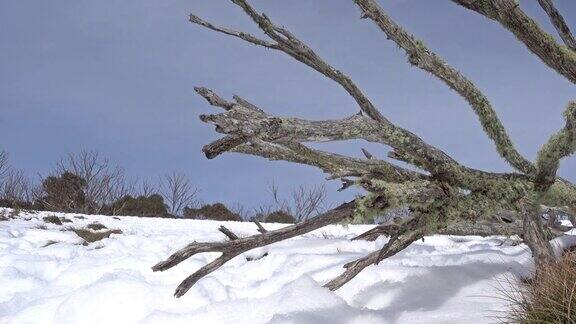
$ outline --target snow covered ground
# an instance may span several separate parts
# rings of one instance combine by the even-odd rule
[[[250,256],[268,255],[256,261],[246,261],[246,255],[239,256],[197,283],[186,295],[179,299],[173,297],[173,291],[185,277],[218,255],[200,254],[165,272],[155,273],[149,268],[189,242],[225,240],[224,235],[217,230],[221,222],[177,219],[95,216],[56,214],[74,221],[60,225],[43,222],[42,218],[55,213],[20,214],[16,219],[0,221],[0,323],[306,323],[493,323],[505,308],[499,289],[513,274],[526,271],[529,254],[526,247],[501,238],[434,236],[414,244],[400,254],[367,269],[334,294],[321,285],[341,272],[343,264],[381,247],[387,239],[381,238],[375,242],[348,241],[355,235],[367,230],[370,226],[330,226],[294,239],[249,252]],[[123,233],[86,245],[70,228],[82,228],[96,221],[111,229],[120,229]],[[226,226],[241,236],[258,233],[253,223],[225,222]],[[264,224],[269,229],[280,228],[282,224]],[[0,208],[0,215],[11,212]]]

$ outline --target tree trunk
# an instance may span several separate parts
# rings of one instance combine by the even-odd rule
[[[555,262],[555,256],[551,245],[545,233],[542,222],[540,219],[540,215],[539,208],[533,208],[526,211],[523,224],[524,230],[523,240],[531,250],[535,263],[536,276],[545,265]]]

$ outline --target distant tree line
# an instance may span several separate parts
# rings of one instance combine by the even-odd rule
[[[313,216],[326,209],[326,190],[324,186],[316,186],[309,188],[302,186],[292,191],[288,198],[282,198],[275,183],[270,186],[271,202],[251,210],[239,204],[230,209],[222,203],[202,204],[198,198],[200,191],[184,173],[175,171],[166,174],[155,183],[145,180],[129,179],[123,169],[111,163],[109,159],[101,156],[98,152],[83,150],[77,153],[72,153],[57,162],[50,174],[42,177],[36,182],[27,177],[23,171],[10,165],[8,152],[0,150],[0,207],[32,210],[119,216],[162,217],[176,217],[230,221],[258,220],[265,222],[295,223]]]

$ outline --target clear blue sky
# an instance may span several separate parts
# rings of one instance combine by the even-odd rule
[[[168,1],[118,0],[103,1],[71,0],[56,1],[0,1],[0,146],[11,153],[13,163],[31,175],[47,173],[61,156],[84,148],[97,150],[125,168],[130,175],[152,179],[168,171],[181,170],[187,173],[202,190],[201,198],[206,201],[240,202],[254,207],[268,199],[266,185],[274,180],[285,190],[300,184],[312,184],[324,181],[324,174],[313,168],[231,154],[207,161],[200,148],[219,136],[211,127],[200,122],[197,115],[215,111],[193,92],[192,88],[199,85],[209,87],[224,95],[239,94],[274,114],[317,119],[344,117],[357,112],[358,108],[350,97],[334,83],[283,54],[265,50],[187,23],[187,13],[192,12],[213,22],[260,34],[253,24],[235,5],[223,0]],[[359,19],[359,12],[351,0],[309,1],[253,0],[253,5],[290,29],[332,64],[350,75],[390,120],[409,129],[471,167],[501,171],[509,170],[482,131],[474,114],[461,98],[433,77],[408,65],[404,54],[369,21]],[[562,125],[562,112],[567,102],[576,99],[576,87],[542,64],[506,31],[495,23],[446,1],[380,1],[390,15],[475,82],[488,96],[521,152],[533,159],[540,145]],[[349,142],[316,146],[361,157],[360,146],[368,147],[377,157],[384,157],[387,148],[358,142]],[[521,1],[522,6],[550,32],[554,31],[536,1]],[[556,0],[557,4],[572,28],[576,30],[576,0]],[[576,181],[576,158],[563,162],[561,174]],[[337,202],[349,198],[352,193],[336,193],[337,181],[329,185],[331,201]]]

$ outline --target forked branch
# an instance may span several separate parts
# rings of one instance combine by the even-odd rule
[[[256,221],[260,234],[241,238],[225,227],[219,228],[230,240],[225,242],[192,243],[153,267],[153,271],[164,271],[198,253],[219,252],[220,256],[185,279],[174,293],[179,298],[199,280],[238,255],[250,250],[300,235],[330,224],[404,206],[410,209],[412,217],[393,224],[380,225],[356,238],[370,240],[384,233],[391,238],[384,247],[346,265],[343,273],[326,284],[332,291],[343,285],[368,266],[396,254],[416,240],[429,234],[484,235],[502,235],[521,234],[538,258],[540,251],[549,256],[550,247],[540,221],[541,206],[576,208],[576,187],[567,181],[555,176],[560,160],[576,150],[576,104],[571,103],[566,111],[566,126],[543,147],[534,165],[517,151],[487,98],[472,82],[393,21],[375,0],[354,0],[365,16],[374,21],[386,35],[405,51],[411,64],[432,74],[464,98],[475,112],[487,135],[493,140],[500,155],[520,173],[496,173],[468,168],[411,132],[395,125],[385,118],[350,78],[327,63],[306,44],[285,28],[274,23],[269,17],[254,10],[246,0],[230,0],[244,11],[270,40],[264,40],[247,33],[215,25],[190,14],[191,23],[240,39],[251,44],[282,52],[338,83],[355,99],[362,113],[342,119],[313,121],[273,116],[244,99],[234,95],[234,101],[228,101],[206,87],[194,89],[213,106],[223,108],[224,112],[200,116],[202,121],[213,125],[224,137],[205,146],[203,150],[209,159],[226,152],[235,152],[314,166],[329,174],[329,179],[342,179],[342,190],[354,185],[364,188],[369,194],[309,220],[277,230],[267,231]],[[546,64],[576,84],[576,52],[556,42],[547,34],[511,0],[451,0],[456,3],[497,21],[509,30]],[[307,142],[341,141],[359,139],[392,147],[389,158],[411,164],[423,172],[413,171],[377,158],[364,149],[362,159],[319,150],[306,146]],[[549,0],[539,0],[569,47],[573,38],[560,15]],[[512,222],[495,221],[489,217],[503,210],[512,210],[516,216]]]
[[[354,278],[358,274],[368,266],[379,263],[380,261],[392,256],[403,250],[415,241],[423,237],[425,232],[423,228],[416,228],[404,227],[400,233],[394,234],[380,251],[375,251],[361,258],[344,265],[345,271],[341,274],[324,285],[327,288],[331,290],[336,290]]]
[[[238,238],[230,241],[202,243],[194,242],[181,249],[173,254],[165,260],[152,267],[152,271],[165,271],[175,266],[196,254],[208,252],[221,252],[221,256],[204,266],[188,277],[180,284],[175,293],[175,297],[180,297],[186,293],[198,280],[209,274],[233,258],[247,251],[304,234],[327,225],[339,222],[351,216],[355,207],[355,201],[351,201],[340,206],[332,210],[300,223],[289,226],[276,230],[263,232],[264,233],[242,238]]]
[[[534,166],[520,154],[515,148],[505,129],[486,96],[467,78],[424,45],[422,41],[407,32],[390,18],[375,0],[354,0],[365,16],[373,20],[386,35],[390,39],[406,52],[410,64],[430,73],[442,81],[450,88],[462,96],[471,105],[486,133],[494,142],[499,153],[508,163],[521,172],[529,174],[534,172]]]
[[[549,17],[551,22],[566,45],[567,46],[574,51],[576,51],[576,41],[564,19],[560,13],[554,5],[552,0],[538,0],[541,7],[542,7]]]
[[[573,154],[576,149],[576,102],[570,102],[565,110],[564,115],[566,122],[565,127],[557,133],[553,135],[538,153],[537,164],[538,171],[536,181],[537,190],[544,193],[555,182],[556,174],[561,159],[569,155]]]
[[[515,0],[451,0],[454,2],[466,8],[474,11],[488,18],[498,22],[504,27],[514,34],[531,52],[539,57],[546,65],[565,77],[572,83],[576,83],[576,52],[565,46],[557,43],[551,35],[546,32],[530,17],[524,12]]]

